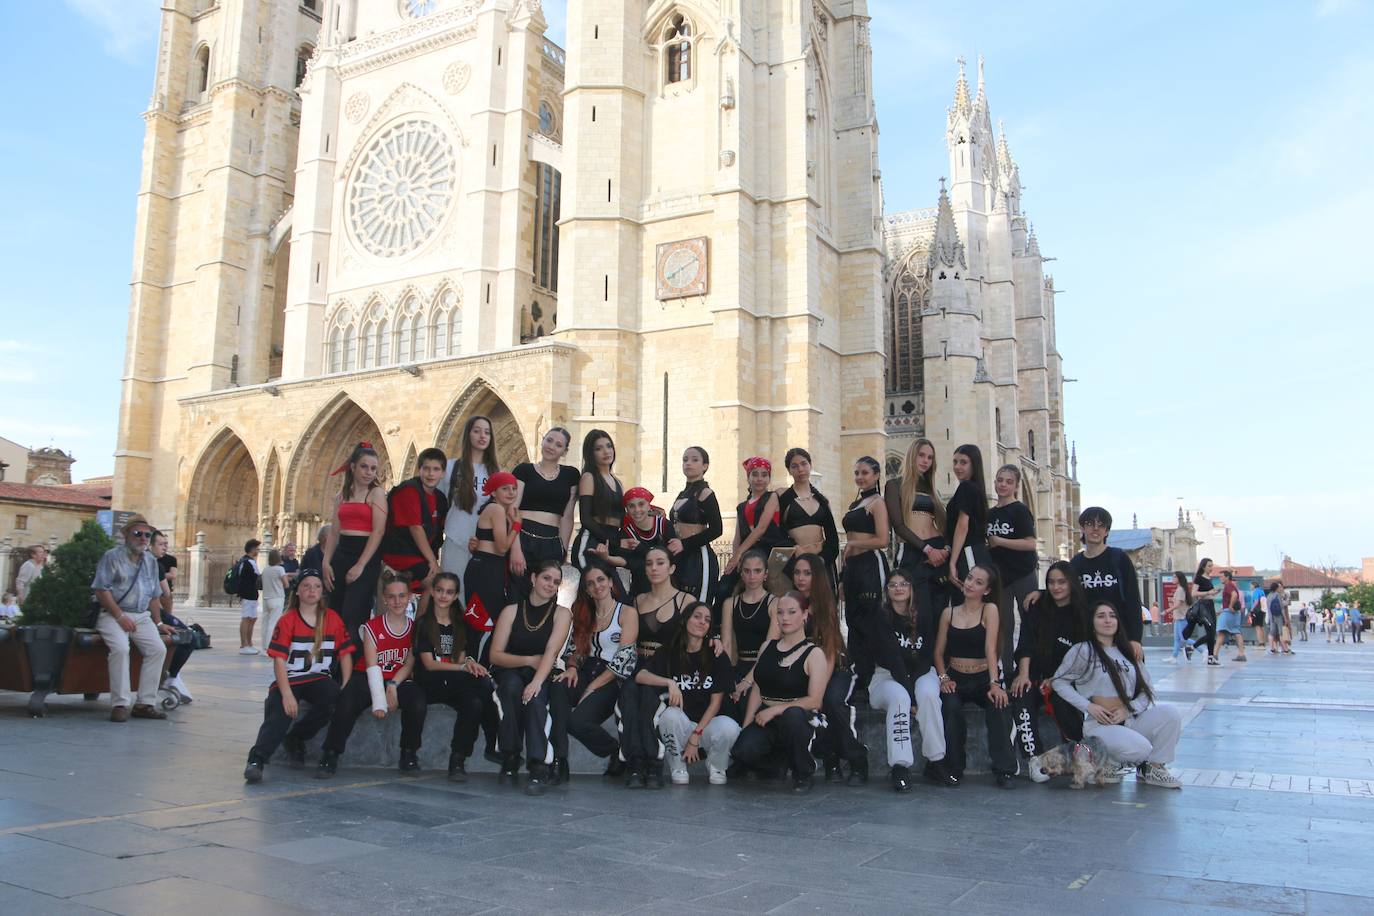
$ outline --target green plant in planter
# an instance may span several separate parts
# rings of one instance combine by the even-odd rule
[[[91,586],[100,557],[116,544],[97,522],[88,519],[70,541],[56,548],[42,576],[33,583],[22,609],[21,625],[44,624],[63,627],[81,626],[88,612],[92,593]]]

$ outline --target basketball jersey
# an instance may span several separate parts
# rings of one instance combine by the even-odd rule
[[[387,614],[369,619],[363,626],[370,633],[377,650],[377,662],[385,681],[391,681],[408,660],[413,647],[414,623],[407,617],[403,630],[399,634],[393,633],[387,623]]]
[[[289,683],[294,685],[306,683],[329,676],[333,660],[355,653],[357,648],[349,636],[341,618],[334,611],[321,608],[317,613],[325,614],[324,631],[317,659],[314,652],[314,627],[306,623],[297,609],[283,615],[275,627],[268,649],[268,657],[285,659]]]

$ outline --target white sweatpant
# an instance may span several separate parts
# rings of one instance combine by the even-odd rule
[[[892,678],[888,670],[880,666],[874,669],[869,688],[870,705],[873,709],[885,712],[888,761],[889,765],[911,767],[914,761],[911,738],[911,698],[904,687]]]
[[[1137,765],[1143,762],[1165,764],[1173,761],[1182,726],[1181,715],[1174,706],[1155,704],[1120,725],[1102,725],[1090,716],[1085,716],[1084,737],[1094,737],[1100,740],[1111,758],[1126,764]]]
[[[110,614],[101,611],[96,626],[108,650],[108,669],[112,707],[130,706],[130,642],[139,649],[142,659],[137,697],[137,705],[156,705],[166,648],[149,612],[129,613],[124,614],[136,623],[136,630],[131,634],[126,632]]]
[[[943,761],[946,753],[946,749],[940,692],[940,682],[936,672],[933,668],[915,681],[916,707],[915,716],[922,740],[922,756],[929,762]]]
[[[663,744],[670,772],[686,770],[686,764],[682,757],[682,752],[697,725],[679,708],[669,706],[659,715],[656,725]],[[730,752],[741,731],[739,724],[726,715],[717,715],[708,722],[700,739],[700,749],[711,766],[724,771],[729,762]]]

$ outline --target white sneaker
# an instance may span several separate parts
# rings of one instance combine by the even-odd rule
[[[1148,784],[1163,788],[1181,789],[1181,783],[1177,777],[1172,774],[1164,764],[1147,764],[1138,770],[1139,777]]]
[[[163,688],[171,691],[177,694],[183,704],[188,704],[193,702],[193,698],[180,676],[176,676],[168,677],[163,684]]]
[[[1028,775],[1032,782],[1039,783],[1043,783],[1050,780],[1050,776],[1044,772],[1042,765],[1038,756],[1033,756],[1026,761]]]
[[[685,766],[680,768],[672,768],[670,776],[672,785],[687,785],[689,782],[689,775]]]
[[[708,774],[709,784],[714,785],[725,785],[727,781],[726,771],[713,765],[708,765]]]
[[[261,651],[255,646],[244,646],[239,649],[238,654],[242,656],[249,656],[258,655]]]

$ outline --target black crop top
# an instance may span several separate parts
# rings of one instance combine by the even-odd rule
[[[919,492],[915,494],[912,511],[918,512],[933,513],[935,509],[935,502],[930,494]]]
[[[638,653],[642,659],[652,658],[658,650],[672,641],[683,622],[683,608],[686,603],[682,594],[678,593],[670,601],[673,607],[673,615],[666,621],[659,621],[657,614],[666,605],[662,605],[650,611],[639,613]]]
[[[623,486],[617,477],[612,476],[612,484],[604,484],[605,494],[598,496],[595,487],[592,494],[579,495],[578,500],[579,515],[582,527],[602,543],[614,540],[619,527],[614,523],[608,524],[603,519],[621,519],[623,511]]]
[[[556,602],[552,601],[541,606],[533,606],[526,600],[518,603],[507,643],[506,651],[512,655],[531,656],[542,656],[552,636],[556,614]],[[538,625],[532,630],[527,622]]]
[[[513,471],[514,476],[524,484],[519,508],[524,511],[537,511],[562,516],[579,482],[579,472],[571,466],[560,465],[554,480],[546,479],[533,463],[526,462],[516,466]]]
[[[767,502],[770,494],[766,493],[758,499],[745,501],[737,505],[736,520],[742,520],[747,527],[741,537],[741,542],[760,525],[765,523],[759,516]],[[786,545],[787,539],[780,526],[780,512],[775,512],[772,517],[766,520],[767,528],[750,549],[762,550],[766,553],[776,547]]]
[[[946,646],[946,658],[985,659],[987,654],[986,645],[986,627],[981,621],[974,627],[965,629],[954,627],[952,620],[948,628]]]
[[[858,498],[854,501],[842,519],[842,527],[848,533],[857,533],[876,534],[876,522],[873,515],[866,506],[860,504],[870,497],[878,495],[878,489],[874,489],[862,492]]]
[[[778,502],[782,529],[789,533],[798,527],[817,525],[823,527],[824,537],[821,552],[823,558],[832,563],[839,554],[838,537],[833,516],[828,501],[819,490],[812,488],[812,494],[818,504],[817,511],[808,514],[800,505],[796,491],[790,487],[779,495]]]
[[[732,612],[733,629],[737,654],[741,663],[756,661],[761,647],[767,636],[771,621],[768,609],[772,599],[771,595],[765,594],[764,598],[757,602],[752,603],[744,601],[741,595],[735,597]]]
[[[723,533],[723,523],[717,499],[714,491],[703,500],[699,495],[709,487],[705,480],[699,480],[687,485],[674,500],[674,505],[670,513],[670,520],[675,526],[680,524],[705,525],[705,529],[689,537],[681,538],[684,549],[695,549],[708,544]]]
[[[760,652],[754,668],[754,681],[764,700],[785,702],[798,700],[808,696],[810,681],[805,669],[806,660],[817,647],[805,639],[785,654],[779,652],[778,641],[774,640],[767,643]],[[788,666],[781,663],[785,657],[794,659]]]

